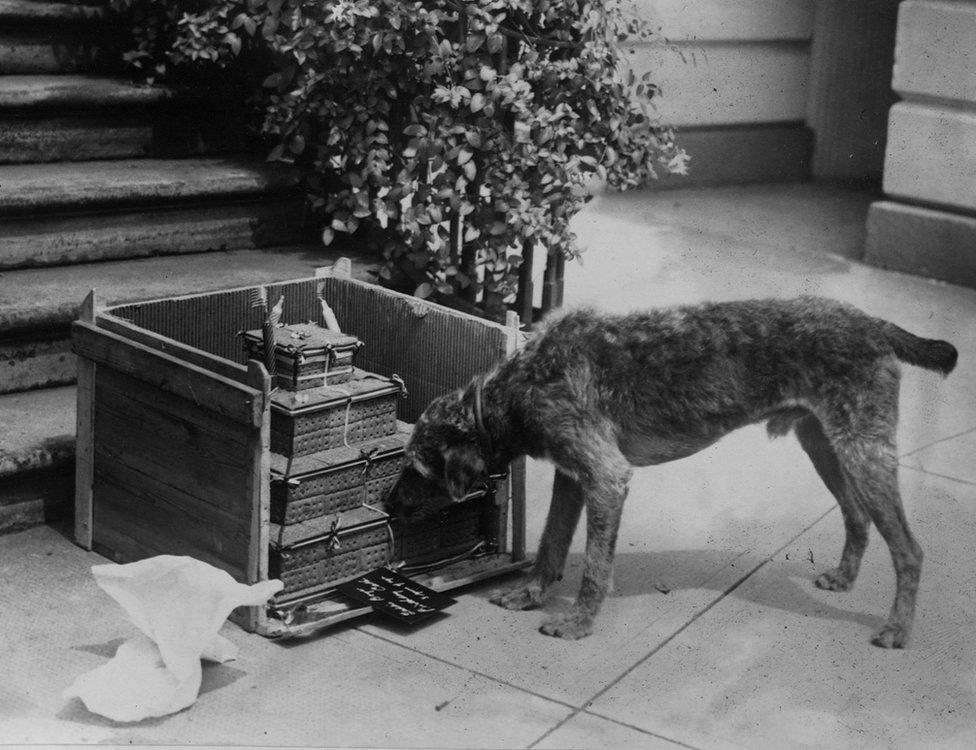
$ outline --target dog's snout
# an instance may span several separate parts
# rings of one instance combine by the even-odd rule
[[[388,512],[401,520],[410,521],[427,517],[451,502],[444,489],[432,480],[424,477],[412,467],[406,465],[388,494],[384,505]]]

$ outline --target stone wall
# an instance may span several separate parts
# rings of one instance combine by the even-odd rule
[[[811,132],[805,124],[814,5],[810,0],[633,0],[640,13],[661,33],[668,43],[642,43],[629,48],[631,63],[637,72],[652,71],[652,81],[663,88],[655,107],[661,120],[678,128],[680,140],[692,157],[690,178],[666,178],[660,183],[678,185],[804,179],[810,175]]]
[[[868,217],[866,260],[879,265],[976,287],[976,0],[906,0],[900,6],[892,85],[902,100],[891,108],[883,185],[887,199],[873,204]]]

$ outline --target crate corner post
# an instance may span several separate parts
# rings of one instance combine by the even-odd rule
[[[519,457],[513,461],[510,468],[511,518],[511,559],[513,563],[527,562],[526,544],[526,457]],[[521,320],[517,312],[508,311],[506,318],[506,326],[509,330],[508,345],[508,356],[513,356],[522,345]]]
[[[246,583],[251,584],[268,580],[268,560],[270,509],[270,412],[272,380],[268,371],[262,362],[252,359],[247,364],[247,385],[259,393],[261,398],[259,423],[252,430],[248,450],[250,458],[250,474],[248,481],[251,509],[251,522],[246,575]],[[265,630],[267,623],[265,609],[262,605],[245,608],[239,624],[250,632]]]
[[[75,517],[74,532],[75,542],[84,549],[92,551],[93,539],[94,426],[95,362],[79,354],[77,360],[76,415],[75,483],[74,512]],[[77,320],[94,325],[99,307],[96,290],[92,289],[79,307]]]

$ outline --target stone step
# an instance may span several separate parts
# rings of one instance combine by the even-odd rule
[[[55,24],[73,24],[99,22],[105,18],[106,10],[102,5],[95,3],[76,3],[38,2],[34,0],[0,0],[0,23],[24,23],[39,22]]]
[[[0,111],[69,110],[97,109],[104,107],[149,107],[179,99],[190,93],[187,89],[176,87],[140,84],[121,78],[85,75],[11,75],[0,78]]]
[[[96,288],[100,298],[106,305],[311,276],[317,267],[332,264],[340,253],[315,245],[290,245],[272,250],[239,250],[56,267],[18,270],[0,274],[0,394],[74,382],[75,365],[69,344],[69,325],[76,315],[77,306],[92,288]],[[342,252],[352,258],[357,278],[370,278],[368,270],[376,265],[376,258]]]
[[[25,0],[0,0],[0,74],[45,73],[70,73],[120,67],[118,60],[110,61],[104,45],[105,33],[111,26],[109,10],[99,4],[85,3],[32,2]]]
[[[0,438],[0,533],[26,528],[70,515],[74,482],[75,387],[61,387],[32,392],[0,395],[0,422],[5,426]]]
[[[30,266],[48,266],[224,248],[256,248],[301,241],[309,237],[304,215],[304,201],[296,171],[252,157],[168,160],[151,159],[0,166],[0,271]]]
[[[50,329],[61,334],[62,354],[71,360],[67,327],[75,317],[77,306],[92,287],[97,287],[101,303],[110,304],[313,276],[315,268],[334,263],[340,253],[317,247],[301,246],[273,251],[244,251],[84,265],[69,268],[21,270],[0,275],[0,348],[16,339],[28,341],[31,329]],[[0,497],[0,533],[37,524],[70,514],[73,480],[75,388],[67,386],[0,395]],[[369,256],[352,256],[354,278],[369,279],[376,260]],[[0,355],[0,372],[12,366]]]
[[[79,75],[12,75],[0,77],[0,164],[152,157],[185,157],[242,151],[245,147],[243,110],[240,97],[212,96],[203,90],[137,84],[121,79]]]
[[[8,165],[0,167],[0,217],[42,213],[108,209],[124,206],[175,204],[218,199],[238,199],[298,191],[299,175],[297,170],[251,157],[215,159],[144,159],[56,164]]]

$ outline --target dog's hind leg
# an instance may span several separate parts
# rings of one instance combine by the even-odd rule
[[[823,573],[815,580],[815,585],[823,590],[845,591],[851,588],[858,574],[862,558],[867,545],[870,517],[847,487],[843,471],[833,448],[826,436],[819,420],[809,413],[794,424],[794,430],[800,444],[811,460],[816,471],[838,503],[843,516],[846,533],[844,545],[839,566]]]
[[[907,645],[914,616],[916,596],[920,577],[923,553],[910,531],[900,498],[897,477],[897,459],[891,451],[879,449],[876,444],[866,445],[849,445],[839,452],[839,457],[844,468],[845,478],[853,496],[867,512],[889,547],[896,576],[896,591],[888,622],[872,637],[872,643],[885,648],[900,648]]]
[[[492,602],[506,608],[521,610],[540,606],[547,589],[561,577],[570,544],[580,516],[583,503],[582,491],[579,482],[557,469],[555,476],[551,502],[545,527],[532,573],[525,583],[509,591],[496,594],[491,597]]]
[[[854,501],[866,512],[888,545],[896,576],[895,598],[887,622],[872,638],[872,643],[883,648],[903,648],[909,640],[922,564],[923,552],[910,531],[901,501],[898,484],[895,433],[897,418],[897,370],[878,371],[875,381],[857,393],[861,408],[857,410],[833,411],[834,415],[847,413],[846,424],[826,424],[825,429],[831,440],[844,476],[845,485]]]

